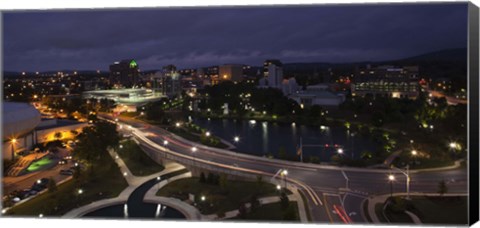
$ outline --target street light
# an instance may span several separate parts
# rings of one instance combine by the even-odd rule
[[[343,154],[343,152],[344,152],[342,148],[338,148],[340,149],[337,149],[337,153],[339,154]]]
[[[166,140],[165,141],[164,139],[163,144],[165,147],[168,145],[168,141]]]
[[[159,184],[161,180],[161,176],[158,176],[156,179],[158,183],[157,184],[158,189],[157,190],[161,189],[160,188],[160,184]]]
[[[235,135],[234,140],[237,144],[239,142],[239,138],[240,137],[236,136]]]
[[[412,150],[411,152],[412,156],[416,156],[417,155],[417,151],[416,150]]]
[[[210,132],[208,131],[204,134],[208,137],[210,136]]]
[[[284,187],[286,190],[287,186],[286,177],[288,175],[288,171],[285,169],[283,169],[281,173],[282,178],[283,176],[284,182]]]
[[[181,126],[180,122],[176,122],[175,126],[178,127],[180,127]]]
[[[392,174],[391,173],[388,177],[388,179],[390,183],[390,187],[391,197],[393,197],[393,181],[395,181],[395,176]]]
[[[83,189],[79,189],[78,192],[79,196],[81,194],[83,194]]]
[[[193,162],[195,166],[195,153],[197,150],[197,148],[196,147],[192,147],[191,149],[193,158]]]
[[[451,142],[449,145],[450,148],[452,149],[456,149],[458,146],[459,145],[455,142]]]
[[[201,196],[201,201],[205,201],[206,199],[206,197],[205,196]]]
[[[410,182],[411,180],[409,170],[409,165],[407,164],[406,168],[406,172],[400,169],[393,166],[391,167],[394,169],[395,169],[400,172],[404,175],[406,176],[406,187],[407,195],[407,199],[410,199]],[[394,180],[395,180],[394,176],[393,179]],[[393,176],[392,174],[391,176]],[[390,177],[389,178],[390,180]]]
[[[16,138],[12,138],[14,139],[11,139],[11,154],[12,160],[14,159],[15,155],[15,145],[17,141]]]

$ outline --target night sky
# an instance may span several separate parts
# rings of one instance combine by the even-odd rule
[[[206,66],[230,63],[261,65],[266,58],[277,58],[284,62],[343,62],[389,60],[407,57],[443,49],[467,47],[467,3],[447,4],[442,4],[391,5],[357,5],[341,6],[327,5],[287,7],[199,8],[154,9],[138,10],[52,11],[9,12],[3,14],[4,70],[11,71],[80,70],[107,70],[109,65],[117,60],[135,58],[142,70],[158,69],[167,64],[174,64],[181,68]]]

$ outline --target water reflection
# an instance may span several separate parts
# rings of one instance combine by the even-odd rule
[[[345,154],[351,156],[358,157],[362,151],[375,149],[374,143],[359,136],[352,136],[350,131],[341,126],[307,126],[298,124],[284,123],[271,123],[248,120],[236,121],[225,119],[221,120],[215,119],[208,121],[205,119],[194,118],[193,122],[200,126],[209,129],[213,134],[221,137],[233,143],[234,136],[238,136],[243,140],[236,144],[237,151],[262,156],[270,154],[278,155],[280,148],[284,148],[288,156],[295,158],[299,142],[301,137],[303,141],[303,153],[305,158],[312,156],[318,157],[321,161],[330,161],[331,157],[336,154],[338,148],[342,148]]]

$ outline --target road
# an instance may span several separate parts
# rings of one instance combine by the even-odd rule
[[[215,166],[238,171],[273,176],[280,169],[288,169],[287,181],[298,188],[306,197],[312,220],[316,222],[327,222],[336,223],[341,222],[339,215],[332,213],[333,204],[340,206],[348,205],[346,212],[352,214],[353,221],[367,223],[360,215],[361,205],[362,198],[372,194],[385,194],[390,192],[390,184],[387,178],[389,174],[394,173],[396,178],[393,184],[393,192],[405,192],[405,176],[398,172],[390,170],[379,170],[318,165],[295,162],[288,162],[275,159],[268,159],[251,155],[240,154],[196,144],[182,139],[158,127],[130,118],[120,118],[120,124],[125,125],[123,129],[132,132],[145,150],[152,150],[157,153],[168,153],[194,160],[194,164]],[[432,172],[411,172],[411,181],[410,188],[411,192],[437,192],[439,180],[447,180],[449,192],[467,193],[467,169],[461,169]],[[349,192],[358,196],[342,198],[341,188],[346,188],[346,182],[345,175],[349,180]],[[167,148],[163,148],[164,140],[168,141]],[[198,150],[192,152],[194,145]]]

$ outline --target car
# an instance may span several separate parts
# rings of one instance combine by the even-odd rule
[[[38,192],[39,192],[43,191],[46,187],[47,186],[37,185],[39,184],[34,184],[31,188],[31,190]]]
[[[60,174],[63,175],[73,175],[73,171],[71,170],[60,170]]]
[[[62,159],[60,160],[59,160],[58,164],[60,165],[64,165],[68,163],[68,160]]]
[[[38,191],[31,189],[30,188],[29,193],[31,196],[32,196],[37,194],[38,192]]]
[[[16,196],[22,200],[28,198],[30,195],[29,191],[20,191],[18,195]]]

